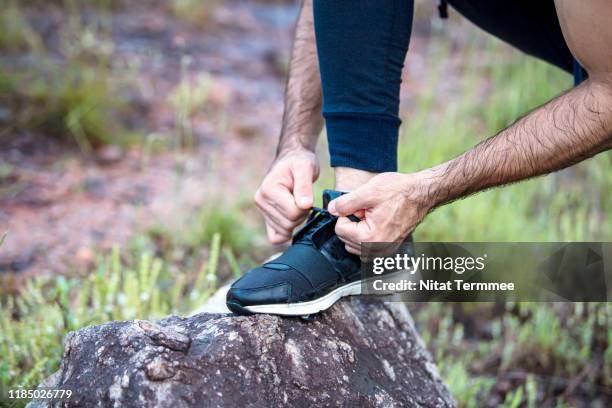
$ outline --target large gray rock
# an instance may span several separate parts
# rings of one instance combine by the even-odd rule
[[[370,303],[356,298],[340,302],[308,323],[298,318],[282,318],[266,315],[239,317],[226,314],[199,314],[186,318],[170,317],[154,323],[146,321],[116,322],[85,328],[69,334],[65,342],[65,351],[60,369],[41,386],[73,390],[70,400],[32,402],[30,407],[95,407],[200,407],[217,406],[238,407],[319,406],[444,407],[455,406],[451,396],[439,377],[431,358],[415,330],[411,317],[404,305],[397,303]]]

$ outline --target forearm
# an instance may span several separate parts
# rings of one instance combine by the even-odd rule
[[[483,190],[560,170],[593,156],[612,147],[612,83],[608,80],[599,80],[589,79],[580,86],[533,111],[508,128],[458,157],[441,165],[421,172],[426,200],[438,206]]]
[[[315,41],[312,0],[304,0],[297,23],[285,92],[285,104],[280,138],[277,150],[277,156],[285,152],[300,149],[314,150],[323,125],[321,113],[322,100],[321,83]]]

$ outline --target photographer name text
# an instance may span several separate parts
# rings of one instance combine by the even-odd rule
[[[378,279],[373,281],[372,286],[374,290],[379,291],[514,291],[515,287],[514,282],[467,282],[459,279],[446,281],[426,280],[421,280],[417,282],[408,280],[401,280],[396,282],[386,281]]]

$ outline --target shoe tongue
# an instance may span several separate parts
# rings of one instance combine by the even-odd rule
[[[328,204],[335,199],[347,193],[335,190],[329,189],[325,189],[323,192],[323,208],[326,209],[328,208]]]

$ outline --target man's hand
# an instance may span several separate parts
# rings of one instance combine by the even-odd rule
[[[345,244],[347,251],[356,254],[361,254],[361,242],[402,242],[422,220],[432,207],[434,203],[426,199],[420,178],[417,174],[383,173],[372,178],[369,182],[352,192],[338,198],[329,204],[328,209],[332,214],[340,217],[337,222],[335,231]],[[358,222],[352,221],[345,217],[353,214],[362,220]]]
[[[319,165],[315,154],[306,150],[298,150],[278,156],[255,195],[255,201],[265,220],[267,236],[272,244],[284,243],[290,239],[293,229],[303,222],[313,204],[313,197],[312,184],[319,176]]]

